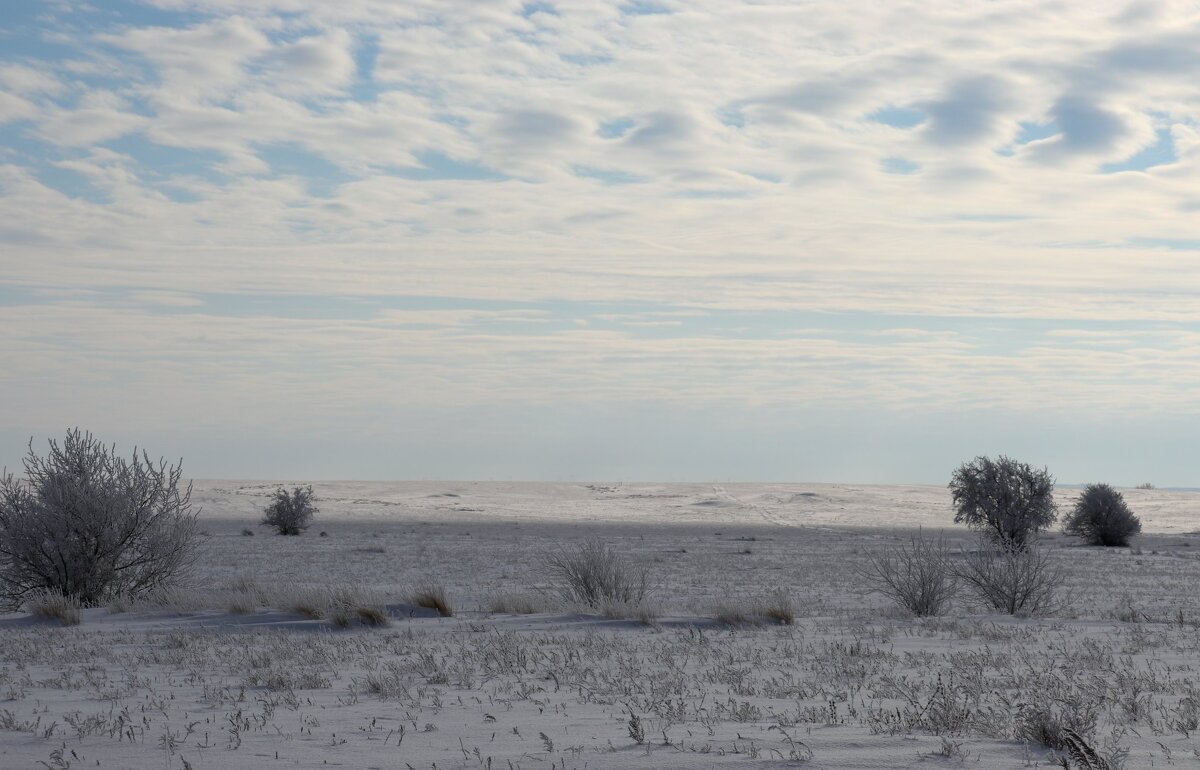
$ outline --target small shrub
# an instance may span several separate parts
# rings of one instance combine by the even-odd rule
[[[82,620],[81,605],[77,598],[63,595],[52,590],[44,590],[32,594],[25,604],[27,611],[35,617],[59,621],[64,625],[79,625]]]
[[[296,487],[290,492],[281,486],[275,491],[272,501],[264,510],[264,517],[261,523],[273,527],[281,535],[299,535],[310,526],[314,515],[320,511],[314,504],[315,497],[311,486]]]
[[[981,456],[955,470],[949,485],[956,510],[955,521],[985,532],[997,546],[1007,549],[1021,549],[1037,532],[1050,526],[1057,519],[1057,508],[1053,499],[1054,479],[1045,468],[1039,469],[1003,456],[996,459]]]
[[[883,595],[917,617],[940,615],[947,607],[957,590],[957,581],[951,568],[949,550],[943,538],[932,539],[919,532],[912,536],[907,544],[901,544],[883,553],[868,553],[866,565],[857,570],[873,591]]]
[[[639,604],[646,598],[648,591],[646,571],[633,572],[610,546],[598,540],[588,540],[572,549],[562,548],[544,557],[544,568],[555,590],[565,602],[597,609],[607,602],[633,606]]]
[[[1129,509],[1121,493],[1107,484],[1091,484],[1084,489],[1064,523],[1064,532],[1081,537],[1089,544],[1103,546],[1128,546],[1130,538],[1141,532],[1141,522]]]
[[[255,536],[254,530],[249,528],[243,528],[241,532],[242,536]]]
[[[439,617],[451,617],[455,614],[453,608],[449,601],[444,587],[438,584],[430,584],[419,589],[410,596],[410,601],[419,607],[437,610]]]
[[[38,457],[31,446],[24,462],[25,482],[6,474],[0,477],[0,602],[16,610],[28,596],[45,589],[76,598],[83,606],[98,606],[114,595],[140,596],[175,582],[193,564],[196,554],[196,515],[190,507],[191,486],[180,491],[181,466],[152,461],[144,450],[126,461],[87,432],[69,431],[61,446],[52,439],[47,457]]]
[[[1047,614],[1055,610],[1055,590],[1063,581],[1063,571],[1051,562],[1047,551],[1029,543],[1024,550],[1005,549],[982,543],[979,549],[967,554],[954,567],[955,575],[972,589],[980,604],[1008,614]]]

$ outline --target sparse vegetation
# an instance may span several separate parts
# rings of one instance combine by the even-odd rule
[[[262,524],[273,527],[279,535],[297,536],[310,526],[315,515],[319,510],[316,506],[314,493],[311,486],[295,487],[291,492],[281,486],[274,493],[272,501],[265,509]],[[322,537],[327,533],[321,532]]]
[[[444,587],[440,584],[430,583],[414,591],[409,598],[412,604],[423,608],[436,610],[440,617],[452,617],[455,613]]]
[[[1020,614],[1037,615],[1048,614],[1056,608],[1055,591],[1062,583],[1064,575],[1060,567],[1052,563],[1048,551],[1029,542],[1024,549],[1004,548],[983,540],[978,548],[965,554],[955,564],[954,570],[957,577],[972,590],[977,601],[982,605],[1011,615]]]
[[[1112,547],[1129,545],[1130,538],[1141,532],[1141,522],[1130,510],[1121,493],[1107,484],[1090,484],[1082,492],[1064,523],[1064,532],[1081,537],[1089,544]]]
[[[0,601],[15,609],[34,593],[48,591],[71,597],[85,606],[100,605],[113,595],[138,596],[176,582],[193,563],[196,553],[195,515],[190,506],[191,485],[180,490],[181,466],[151,461],[147,453],[134,450],[130,461],[118,456],[114,447],[106,447],[89,433],[70,430],[61,445],[51,439],[47,456],[38,456],[31,445],[24,461],[25,483],[6,473],[0,480]]]
[[[56,620],[65,625],[79,625],[82,620],[82,610],[80,602],[74,597],[66,596],[51,590],[43,590],[31,594],[25,603],[25,609],[33,616],[45,619]]]
[[[956,511],[955,520],[985,533],[998,546],[1004,549],[1023,549],[1028,540],[1054,523],[1057,517],[1057,508],[1053,498],[1054,480],[1046,468],[1039,469],[1004,456],[993,459],[982,456],[955,469],[949,485]]]
[[[597,609],[606,604],[639,605],[648,595],[648,580],[646,572],[632,570],[610,546],[598,540],[591,539],[571,548],[563,547],[544,557],[544,568],[555,592],[567,603]]]
[[[950,563],[950,551],[943,537],[931,538],[918,531],[907,543],[901,543],[882,552],[867,553],[866,563],[859,568],[859,574],[874,591],[883,595],[916,617],[942,615],[957,591],[957,580]]]

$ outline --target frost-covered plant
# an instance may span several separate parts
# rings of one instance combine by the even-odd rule
[[[957,591],[957,580],[951,569],[949,550],[942,536],[934,539],[919,532],[912,536],[907,544],[901,543],[881,553],[868,553],[866,564],[857,570],[873,591],[881,594],[917,617],[941,615]]]
[[[176,581],[194,561],[196,554],[195,514],[190,507],[191,485],[180,490],[181,465],[169,466],[163,459],[153,463],[145,452],[135,450],[130,461],[117,456],[115,448],[104,446],[89,433],[70,430],[61,445],[51,439],[46,457],[37,456],[31,445],[24,461],[24,482],[6,473],[0,480],[0,601],[15,609],[32,594],[45,590],[73,598],[85,606],[95,606],[116,595],[137,597]]]
[[[1023,550],[1007,549],[988,545],[984,540],[980,548],[964,555],[963,559],[955,564],[955,575],[971,588],[980,604],[1008,614],[1048,614],[1055,609],[1055,591],[1064,582],[1062,569],[1051,562],[1048,552],[1031,543]]]
[[[1057,517],[1057,508],[1053,499],[1054,479],[1045,468],[1039,469],[1004,456],[993,459],[981,456],[955,469],[949,486],[956,510],[955,523],[964,523],[987,534],[995,544],[1006,549],[1023,549],[1027,541],[1039,531],[1052,525]]]
[[[1082,492],[1064,523],[1064,532],[1081,537],[1092,545],[1109,546],[1127,546],[1131,537],[1141,532],[1141,523],[1126,504],[1121,493],[1107,484],[1089,484]]]
[[[315,497],[311,486],[296,487],[290,492],[281,486],[274,492],[272,501],[264,510],[264,517],[261,523],[273,527],[281,535],[299,535],[310,526],[314,516],[319,510],[314,504]]]
[[[560,597],[568,603],[584,605],[591,608],[598,608],[605,604],[616,603],[632,606],[640,604],[648,593],[647,576],[645,572],[631,570],[609,545],[595,539],[584,542],[571,549],[562,548],[544,557],[544,568]]]

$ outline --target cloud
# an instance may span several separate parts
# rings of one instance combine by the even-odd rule
[[[952,146],[976,143],[997,135],[1004,129],[1002,118],[1012,110],[1011,86],[1003,79],[993,76],[979,76],[958,80],[952,83],[943,97],[921,106],[930,118],[928,127],[924,131],[927,141],[935,144]]]
[[[1130,7],[1125,14],[1043,4],[862,7],[697,0],[666,14],[627,14],[620,3],[554,2],[554,12],[523,13],[525,2],[234,0],[155,0],[155,22],[92,20],[43,28],[41,44],[0,52],[0,249],[7,255],[0,299],[29,287],[81,292],[66,311],[56,302],[4,305],[7,349],[21,351],[19,368],[0,375],[0,386],[50,416],[72,407],[62,347],[83,352],[106,399],[182,387],[190,407],[232,424],[247,414],[280,420],[360,392],[339,418],[406,401],[444,406],[561,399],[625,402],[864,404],[897,411],[931,404],[1094,407],[1195,409],[1182,384],[1194,369],[1197,279],[1192,251],[1156,247],[1197,241],[1199,19],[1185,7]],[[1176,159],[1131,173],[1104,174],[1169,135]],[[289,296],[322,318],[285,317],[237,298],[264,294]],[[1107,323],[1135,326],[1145,335],[1098,338]],[[283,371],[289,395],[278,404],[266,369]],[[199,371],[220,371],[210,392],[193,381]]]

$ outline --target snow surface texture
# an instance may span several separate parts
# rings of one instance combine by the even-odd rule
[[[989,615],[962,596],[944,618],[909,619],[865,586],[854,568],[916,529],[945,529],[953,548],[973,548],[974,537],[954,523],[948,492],[939,487],[755,484],[314,483],[321,512],[303,537],[277,537],[257,523],[276,482],[197,482],[204,555],[191,587],[149,605],[88,609],[72,628],[24,614],[0,616],[0,767],[217,768],[273,767],[456,768],[818,767],[822,768],[1045,767],[1061,756],[1072,767],[1092,767],[1071,756],[1073,734],[1110,767],[1200,766],[1200,631],[1200,493],[1128,489],[1126,499],[1145,527],[1130,549],[1098,549],[1053,532],[1044,541],[1066,572],[1059,611],[1046,618]],[[598,536],[651,578],[655,616],[651,625],[556,606],[540,559],[547,551]],[[720,622],[776,595],[782,588],[797,616],[793,626],[762,622],[732,627]],[[390,617],[387,627],[367,625],[355,614],[340,628],[327,604],[337,592]],[[456,610],[452,618],[413,604],[414,590],[441,585]],[[1078,493],[1061,489],[1064,507]]]

